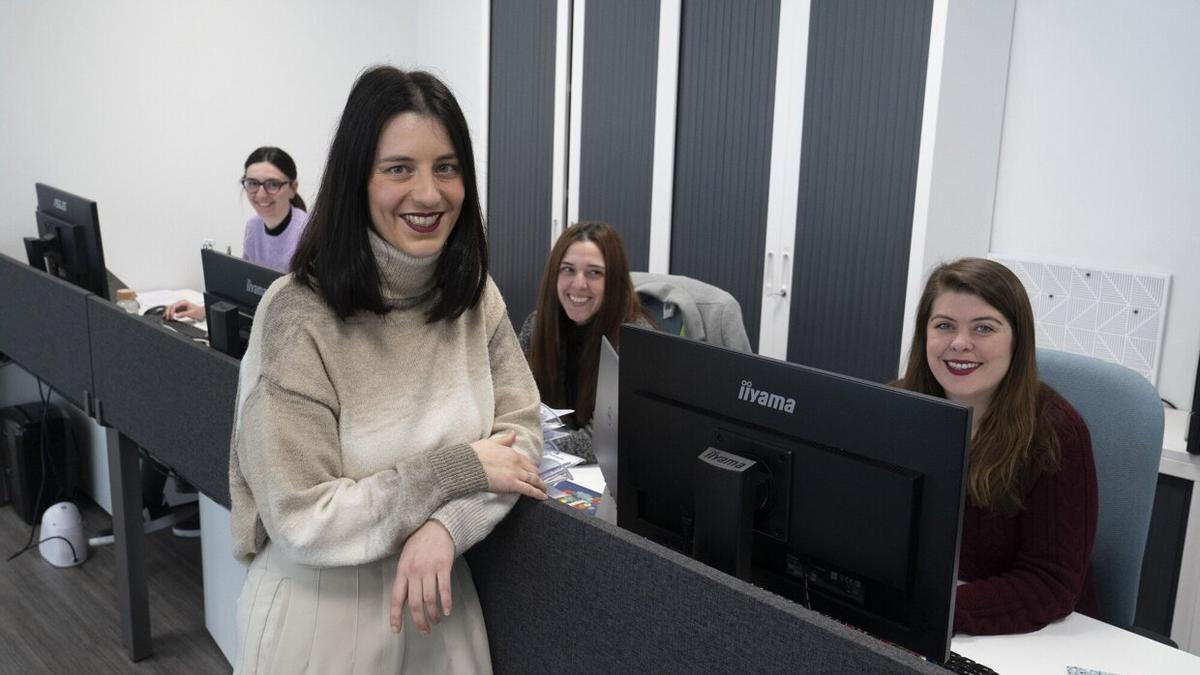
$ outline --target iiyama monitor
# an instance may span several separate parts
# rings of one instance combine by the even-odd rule
[[[209,249],[202,249],[201,254],[205,286],[204,294],[210,346],[239,359],[245,351],[254,315],[259,302],[269,286],[283,274],[278,271]]]
[[[940,663],[949,652],[971,425],[970,409],[950,401],[628,325],[622,327],[619,388],[618,525]]]

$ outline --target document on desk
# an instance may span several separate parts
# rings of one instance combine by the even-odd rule
[[[541,416],[543,431],[543,453],[539,469],[540,476],[546,483],[550,484],[560,479],[570,477],[569,468],[583,462],[583,458],[560,451],[553,442],[569,435],[561,418],[574,411],[570,409],[554,409],[543,403],[541,407]]]
[[[552,408],[543,403],[540,406],[540,414],[542,423],[544,443],[551,444],[556,440],[567,436],[570,433],[566,430],[566,426],[562,419],[565,416],[572,413],[573,409],[558,409]]]
[[[153,307],[170,305],[180,300],[187,300],[193,304],[204,305],[203,294],[197,291],[188,289],[180,290],[163,290],[141,291],[136,295],[142,313]]]
[[[544,447],[541,461],[539,467],[539,473],[544,483],[551,484],[561,479],[570,477],[570,468],[583,462],[582,458],[558,450],[551,447]]]

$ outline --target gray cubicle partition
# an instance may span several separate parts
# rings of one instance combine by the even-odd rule
[[[26,370],[50,385],[64,398],[82,409],[88,410],[88,398],[93,390],[91,353],[88,333],[87,300],[91,293],[0,253],[0,331],[0,349]]]
[[[215,501],[228,507],[228,454],[239,365],[237,361],[91,295],[86,303],[91,342],[96,420],[108,428],[108,451],[118,569],[117,590],[123,642],[133,662],[150,656],[152,648],[145,566],[145,547],[142,532],[142,502],[138,452],[139,446],[170,467]]]
[[[239,361],[155,324],[151,320],[128,314],[116,306],[93,297],[89,303],[95,396],[99,403],[97,417],[103,425],[113,427],[191,482],[198,490],[224,506],[229,507],[228,460],[239,365]]]
[[[523,498],[492,534],[466,554],[483,607],[495,673],[531,673],[579,670],[589,672],[732,672],[945,673],[939,666],[623,530],[552,502],[536,503]]]

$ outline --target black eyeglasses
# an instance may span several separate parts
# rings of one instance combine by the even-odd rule
[[[239,182],[248,194],[254,194],[261,186],[269,194],[276,194],[285,186],[289,185],[291,181],[281,181],[270,179],[265,181],[261,181],[251,178],[242,178]]]

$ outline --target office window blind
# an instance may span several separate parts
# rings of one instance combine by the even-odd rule
[[[552,180],[556,2],[552,0],[493,0],[491,14],[491,56],[489,98],[488,236],[491,273],[506,300],[512,321],[519,327],[527,314],[535,307],[537,286],[550,246]]]
[[[789,331],[788,360],[879,381],[895,378],[900,348],[932,7],[932,0],[908,0],[893,2],[845,2],[838,0],[812,0],[809,46]]]
[[[691,0],[682,5],[671,253],[670,272],[694,277],[728,290],[740,302],[752,346],[758,339],[770,166],[779,12],[778,0],[753,0],[738,2]]]
[[[572,105],[581,105],[579,220],[603,220],[615,225],[624,240],[632,270],[646,270],[648,262],[653,163],[659,17],[659,3],[640,0],[607,0],[586,4],[583,75],[583,83],[574,89],[582,92],[582,101],[573,101]]]

